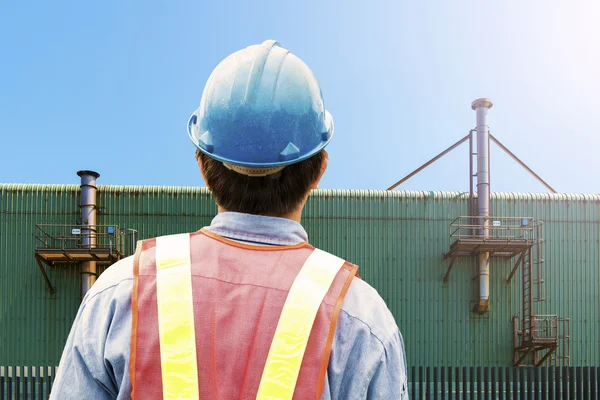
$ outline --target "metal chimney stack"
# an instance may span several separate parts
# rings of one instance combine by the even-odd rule
[[[81,213],[81,230],[82,246],[85,248],[92,248],[96,247],[96,194],[97,190],[96,183],[96,179],[100,176],[97,172],[85,170],[81,170],[76,173],[81,179],[81,201],[80,205]],[[84,261],[81,266],[81,296],[82,299],[96,281],[97,273],[96,261]]]
[[[489,236],[490,196],[490,164],[489,129],[487,119],[487,112],[493,105],[492,100],[485,98],[476,99],[472,104],[472,109],[476,111],[476,116],[477,124],[476,128],[477,134],[477,179],[478,211],[479,223],[481,227],[479,234],[485,239]],[[490,291],[489,276],[489,253],[479,253],[478,267],[479,281],[479,300],[472,311],[478,314],[482,314],[486,312],[488,308]]]

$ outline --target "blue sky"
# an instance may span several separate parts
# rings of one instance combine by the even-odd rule
[[[78,183],[77,169],[98,170],[101,184],[170,185],[203,186],[185,128],[188,116],[198,105],[205,81],[220,60],[238,49],[273,38],[304,60],[313,69],[321,84],[326,106],[335,119],[336,135],[329,148],[330,167],[320,187],[342,189],[384,189],[465,135],[475,124],[475,113],[469,106],[477,97],[491,97],[495,104],[488,114],[491,132],[560,192],[600,193],[600,112],[597,104],[600,87],[600,2],[505,1],[499,2],[448,1],[427,2],[339,1],[195,1],[105,1],[99,2],[63,1],[1,2],[0,13],[0,182],[31,183]],[[465,145],[398,188],[468,191],[468,151]],[[492,191],[542,192],[546,189],[492,145]]]

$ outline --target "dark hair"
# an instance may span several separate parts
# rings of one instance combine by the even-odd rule
[[[322,165],[328,154],[323,150],[310,158],[286,167],[279,173],[271,176],[259,177],[250,177],[236,172],[225,167],[223,163],[211,158],[198,150],[195,157],[202,160],[206,182],[213,194],[218,205],[228,211],[260,215],[279,216],[287,215],[298,207],[310,190],[310,185],[315,182],[319,175]]]

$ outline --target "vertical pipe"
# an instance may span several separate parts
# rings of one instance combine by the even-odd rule
[[[441,389],[440,394],[441,400],[446,400],[446,392],[447,394],[446,384],[445,373],[446,367],[441,366],[443,367],[440,367],[440,387]],[[436,388],[436,392],[437,394],[437,390]]]
[[[506,377],[505,372],[508,371],[508,367],[498,367],[498,393],[497,397],[491,397],[494,399],[505,399],[508,397],[505,393],[505,382],[506,382],[508,378]]]
[[[20,383],[21,373],[21,368],[22,367],[19,366],[15,367],[15,397],[16,399],[20,399],[21,397],[20,391],[21,387]]]
[[[467,367],[463,367],[462,370],[462,400],[464,400],[468,399],[467,394]]]
[[[598,385],[597,375],[596,371],[597,367],[590,367],[590,389],[592,396],[596,396],[597,390],[597,383]]]
[[[81,215],[81,225],[82,247],[90,249],[96,247],[96,193],[97,189],[96,184],[96,179],[100,176],[97,172],[85,170],[77,171],[77,174],[81,179],[81,201],[80,205]],[[97,275],[96,261],[86,261],[81,263],[81,297],[83,298],[95,282]]]
[[[474,193],[473,188],[473,175],[474,177],[473,168],[473,129],[469,133],[469,211],[469,217],[472,217],[474,215],[473,204]]]
[[[561,379],[562,377],[561,388],[562,395],[561,399],[569,399],[568,395],[569,375],[569,368],[567,367],[562,367],[562,372]]]
[[[39,396],[38,400],[44,400],[44,367],[39,366],[41,367],[38,367],[38,376],[39,392]]]
[[[519,391],[518,393],[519,379],[519,373],[520,369],[515,367],[512,371],[513,375],[511,390],[512,399],[514,400],[518,399]]]
[[[473,154],[474,156],[473,147],[473,133],[476,131],[472,129],[469,132],[469,202],[468,207],[469,225],[475,225],[475,219],[473,218],[476,214],[474,204],[474,200],[473,179],[474,175],[473,166]],[[472,236],[476,234],[475,230],[471,227],[469,234]]]
[[[476,399],[475,398],[475,367],[469,367],[469,398],[472,400]]]
[[[576,369],[575,367],[569,367],[569,399],[578,399],[576,396],[576,381],[577,377],[576,372],[575,373]]]
[[[438,400],[438,367],[434,366],[433,369],[433,398],[434,400]]]
[[[25,399],[29,399],[29,395],[28,390],[30,379],[29,373],[29,369],[26,365],[23,368],[23,398]]]
[[[489,177],[490,173],[489,168],[490,163],[489,150],[489,129],[487,119],[487,112],[494,105],[490,99],[483,98],[475,100],[472,104],[472,109],[476,111],[477,127],[476,125],[477,137],[477,172],[478,214],[481,227],[480,234],[484,239],[488,237],[489,233],[490,199],[490,182]],[[472,311],[478,314],[482,314],[487,311],[489,302],[489,253],[479,253],[479,300]]]
[[[4,400],[5,398],[4,394],[5,392],[5,376],[4,367],[0,366],[0,400]]]
[[[455,390],[455,395],[453,398],[457,400],[462,400],[462,392],[463,394],[462,387],[462,378],[461,371],[462,371],[461,367],[455,367],[454,382],[455,387],[454,392]]]
[[[418,386],[418,390],[419,396],[420,398],[424,397],[424,389],[423,382],[424,376],[423,367],[421,366],[419,366],[419,371]]]

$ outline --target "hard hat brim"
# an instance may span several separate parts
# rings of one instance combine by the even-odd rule
[[[333,137],[334,133],[334,125],[332,115],[325,109],[325,124],[328,131],[320,133],[322,140],[315,146],[311,149],[307,151],[301,148],[302,154],[298,157],[288,160],[266,163],[256,163],[233,159],[219,155],[219,149],[205,143],[201,145],[200,137],[200,133],[197,128],[197,111],[194,111],[188,120],[187,127],[188,136],[199,151],[216,160],[226,163],[239,166],[257,168],[271,168],[291,165],[307,159],[315,155],[324,149],[329,143]]]

